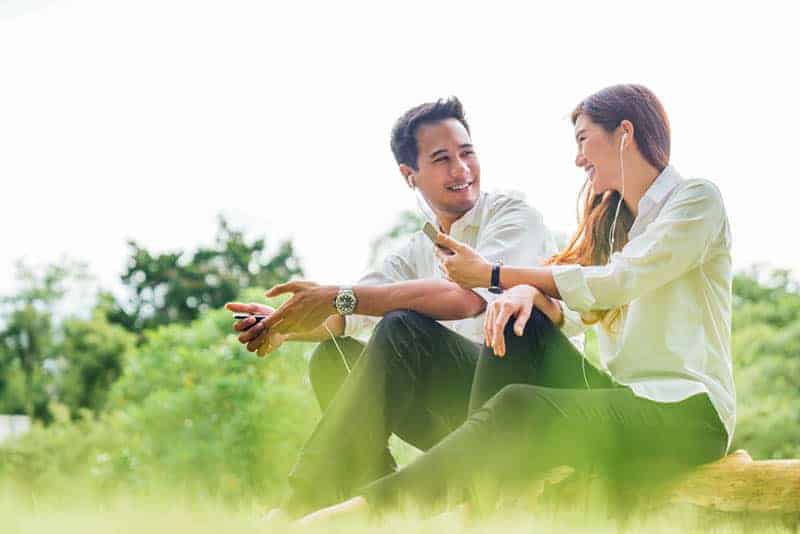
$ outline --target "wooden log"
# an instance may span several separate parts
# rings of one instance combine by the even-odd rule
[[[782,460],[754,461],[746,451],[739,450],[716,462],[702,466],[670,487],[667,493],[669,501],[676,503],[686,503],[723,511],[780,512],[790,514],[800,512],[800,460]]]

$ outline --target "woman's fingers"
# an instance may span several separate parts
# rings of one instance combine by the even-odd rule
[[[505,356],[505,345],[504,332],[506,324],[515,310],[513,305],[506,301],[501,307],[494,323],[493,341],[492,345],[494,349],[494,353],[499,357]]]
[[[523,336],[525,326],[529,319],[532,312],[532,304],[524,304],[522,308],[518,314],[514,324],[514,331],[517,336]]]
[[[491,342],[493,338],[493,324],[497,302],[495,301],[488,307],[484,321],[484,342],[487,348],[491,346]]]

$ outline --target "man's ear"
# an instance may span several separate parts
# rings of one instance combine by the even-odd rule
[[[413,190],[416,186],[415,179],[415,174],[414,170],[409,166],[404,164],[400,164],[399,169],[409,187]]]

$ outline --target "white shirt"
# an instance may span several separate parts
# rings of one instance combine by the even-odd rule
[[[520,199],[508,194],[482,192],[474,207],[451,225],[450,236],[474,248],[482,257],[491,262],[500,261],[509,265],[538,265],[556,252],[555,242],[540,213]],[[414,233],[403,247],[385,257],[379,269],[366,273],[355,285],[375,285],[422,279],[443,279],[434,251],[434,245],[422,231]],[[484,313],[475,317],[452,321],[440,321],[443,325],[477,343],[482,343]],[[351,336],[375,324],[381,318],[355,315],[346,318],[345,335]],[[498,296],[485,289],[473,289],[489,304]]]
[[[661,402],[677,402],[699,393],[707,393],[727,431],[730,445],[735,425],[735,393],[732,369],[731,340],[732,265],[730,229],[720,192],[710,181],[699,179],[684,179],[669,165],[656,179],[639,203],[638,214],[629,233],[629,242],[603,266],[556,266],[553,271],[556,284],[563,300],[572,309],[581,312],[612,309],[628,304],[627,310],[613,333],[602,327],[597,328],[600,361],[591,362],[618,383],[630,387],[637,396]]]

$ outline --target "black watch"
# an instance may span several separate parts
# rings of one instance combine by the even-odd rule
[[[491,278],[490,287],[488,288],[489,292],[496,294],[500,294],[504,291],[500,286],[500,269],[502,262],[498,261],[493,264],[491,274]]]

